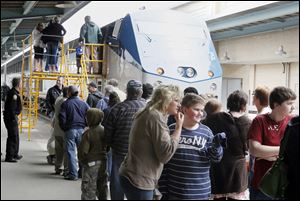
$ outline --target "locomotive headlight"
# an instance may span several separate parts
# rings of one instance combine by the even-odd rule
[[[187,68],[186,71],[186,76],[190,78],[194,77],[196,75],[196,71],[192,68]]]
[[[162,75],[164,74],[164,69],[161,67],[160,67],[156,69],[157,74]]]
[[[180,67],[179,68],[178,66],[177,71],[181,76],[183,76],[185,72],[184,73],[184,68]]]
[[[208,71],[208,75],[209,77],[213,77],[214,75],[213,71]]]

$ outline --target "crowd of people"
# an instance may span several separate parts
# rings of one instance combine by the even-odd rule
[[[45,71],[53,72],[57,72],[59,71],[57,63],[60,53],[61,47],[63,44],[63,37],[67,32],[64,27],[60,23],[60,18],[56,16],[44,27],[44,23],[38,23],[32,33],[32,38],[34,50],[34,65],[33,72],[41,72]],[[80,30],[79,44],[76,48],[76,60],[77,72],[78,74],[82,73],[82,66],[81,59],[84,52],[88,61],[87,66],[86,72],[88,73],[101,74],[102,71],[99,67],[98,61],[99,55],[99,51],[97,46],[87,45],[83,48],[84,44],[99,44],[102,40],[102,33],[100,28],[92,21],[90,16],[86,16],[85,21]],[[46,65],[43,71],[43,61],[44,55],[46,58]],[[46,48],[46,52],[44,51]]]
[[[262,178],[278,157],[281,139],[286,135],[290,135],[284,161],[288,168],[288,177],[290,181],[285,197],[295,199],[300,197],[297,188],[299,181],[299,117],[293,117],[291,114],[294,109],[296,95],[291,89],[284,87],[276,87],[271,91],[265,87],[259,87],[254,90],[253,97],[253,103],[257,108],[258,114],[253,120],[247,116],[248,95],[241,90],[234,91],[227,98],[227,110],[222,111],[222,104],[217,100],[198,93],[195,88],[190,87],[182,91],[178,86],[162,84],[154,88],[150,83],[144,84],[137,80],[130,80],[126,87],[126,94],[118,88],[118,81],[114,79],[108,80],[107,84],[104,89],[104,96],[98,89],[95,82],[88,83],[89,95],[86,101],[82,100],[78,97],[79,89],[75,86],[63,86],[63,77],[58,77],[57,84],[49,90],[49,97],[48,101],[53,115],[53,134],[55,141],[55,153],[56,157],[54,169],[55,173],[63,175],[65,179],[75,181],[82,177],[82,192],[81,199],[107,199],[109,193],[112,200],[123,200],[125,197],[130,200],[152,200],[154,197],[167,200],[206,199],[224,200],[229,199],[248,199],[259,200],[272,198],[264,194],[259,188],[259,184]],[[13,79],[13,87],[8,93],[5,104],[4,119],[8,132],[6,156],[5,162],[16,162],[23,157],[19,154],[18,124],[17,115],[22,111],[19,93],[20,79]],[[249,167],[247,167],[247,156],[250,152],[251,157]]]

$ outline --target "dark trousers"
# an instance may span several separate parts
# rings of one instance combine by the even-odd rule
[[[6,159],[11,159],[17,156],[18,156],[19,148],[19,132],[18,123],[16,120],[12,120],[6,119],[4,117],[4,122],[7,130],[8,138],[7,136],[6,151]]]

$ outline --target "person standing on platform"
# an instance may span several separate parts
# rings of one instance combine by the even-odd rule
[[[68,91],[68,97],[69,97],[66,101],[62,103],[61,108],[59,115],[59,124],[62,129],[65,133],[66,141],[66,146],[68,158],[68,162],[69,174],[65,179],[72,180],[78,180],[79,175],[77,169],[78,165],[77,164],[76,150],[79,145],[80,144],[84,128],[87,126],[86,119],[86,113],[89,108],[88,104],[81,100],[78,96],[79,92],[77,86],[69,86]]]
[[[7,137],[6,150],[6,155],[5,162],[16,162],[22,158],[22,155],[19,155],[19,134],[18,115],[21,113],[22,109],[21,99],[20,92],[19,92],[22,86],[20,78],[13,78],[12,83],[12,89],[8,92],[7,97],[5,102],[5,106],[3,114],[4,114],[4,122],[7,129],[8,139]]]
[[[62,25],[60,23],[60,18],[56,16],[56,17],[53,18],[52,23],[49,23],[47,27],[42,31],[45,36],[42,37],[43,42],[46,43],[47,49],[47,62],[49,66],[49,71],[51,72],[55,72],[59,70],[57,69],[56,68],[57,63],[58,59],[58,55],[57,57],[58,51],[59,43],[62,43],[63,39],[63,37],[66,33],[66,31]]]
[[[106,171],[106,146],[104,142],[104,128],[100,124],[103,119],[104,115],[102,111],[97,108],[90,108],[87,112],[86,118],[89,129],[84,132],[79,148],[78,157],[80,161],[83,166],[82,181],[81,188],[82,192],[81,197],[82,200],[95,200],[97,195],[99,200],[107,200],[108,188],[107,181],[108,177]]]
[[[270,113],[271,111],[270,107],[268,107],[269,103],[269,97],[270,91],[268,87],[264,86],[258,86],[253,92],[253,100],[252,102],[255,106],[257,110],[257,115],[260,115]],[[250,154],[249,159],[249,169],[248,184],[250,192],[251,192],[251,183],[254,173],[254,167],[255,157]],[[252,120],[256,117],[254,115]],[[251,116],[249,115],[250,119],[252,115]]]
[[[53,117],[55,109],[55,102],[57,98],[61,95],[63,87],[64,77],[60,76],[57,78],[56,85],[50,88],[47,92],[46,99],[47,115],[51,118]]]
[[[77,70],[77,74],[83,73],[81,61],[83,53],[83,47],[82,49],[83,45],[83,44],[84,43],[80,42],[79,43],[75,50],[76,50],[76,62]],[[81,68],[81,72],[80,70]]]
[[[181,105],[181,109],[184,115],[183,127],[182,129],[181,136],[182,136],[177,149],[174,155],[167,164],[165,164],[159,183],[159,191],[163,194],[163,199],[174,200],[189,200],[191,199],[196,200],[208,200],[210,197],[210,164],[219,162],[223,155],[223,150],[226,146],[226,140],[225,133],[213,135],[212,131],[206,126],[200,123],[205,114],[204,107],[206,100],[198,95],[191,93],[187,93],[183,99]],[[168,126],[172,134],[175,129],[176,123]],[[189,185],[192,181],[193,185]]]
[[[128,200],[153,200],[153,192],[157,185],[157,183],[163,169],[163,165],[169,161],[177,149],[180,138],[184,116],[179,110],[180,106],[180,100],[182,96],[178,86],[170,85],[161,85],[156,88],[152,97],[145,108],[136,115],[135,115],[130,132],[129,145],[128,151],[124,160],[123,161],[119,170],[120,177],[120,183],[125,193]],[[167,116],[171,114],[176,116],[176,128],[171,137],[170,135],[170,131],[167,125]]]
[[[42,72],[42,63],[44,51],[45,44],[41,41],[42,33],[44,27],[42,23],[38,23],[38,24],[34,30],[33,30],[32,34],[32,38],[34,49],[34,67],[33,71],[36,72]]]
[[[107,84],[110,85],[112,85],[114,87],[113,91],[115,91],[118,95],[121,101],[124,101],[126,98],[126,93],[124,92],[120,89],[119,88],[118,86],[119,84],[118,80],[117,80],[113,78],[109,80],[108,80]]]
[[[124,193],[120,185],[119,176],[119,168],[128,150],[129,133],[132,126],[132,122],[136,113],[147,104],[145,102],[141,97],[143,92],[142,89],[142,82],[135,80],[130,80],[127,85],[127,99],[120,103],[115,105],[110,111],[104,123],[105,133],[105,138],[107,143],[112,149],[112,168],[110,184],[111,196],[112,200],[124,200]]]
[[[203,122],[203,124],[209,127],[215,136],[218,133],[225,132],[227,139],[227,145],[228,145],[224,151],[223,157],[220,163],[212,163],[210,171],[211,187],[211,198],[215,200],[220,199],[224,200],[233,199],[245,200],[249,199],[249,194],[247,188],[248,184],[246,164],[246,153],[248,149],[247,144],[247,136],[251,121],[245,112],[247,107],[247,103],[248,97],[246,93],[240,90],[236,90],[229,95],[227,99],[227,104],[228,112],[221,112],[215,113],[207,117]]]
[[[88,84],[88,91],[90,92],[87,98],[87,101],[86,101],[88,105],[92,108],[96,108],[97,104],[103,97],[102,93],[99,91],[95,82],[92,82]]]
[[[275,87],[271,92],[269,97],[269,101],[270,107],[272,111],[269,113],[257,116],[253,121],[250,128],[248,133],[250,154],[255,157],[254,170],[254,174],[251,182],[250,195],[250,200],[267,200],[272,198],[262,193],[259,189],[259,184],[262,178],[267,171],[273,164],[276,160],[279,153],[280,141],[283,137],[286,128],[288,123],[292,118],[291,114],[294,109],[295,100],[297,96],[291,89],[284,87]]]
[[[55,114],[52,123],[54,130],[53,129],[53,134],[55,138],[55,154],[56,158],[55,163],[55,172],[56,174],[60,174],[63,170],[61,168],[63,164],[64,166],[64,173],[68,172],[67,171],[67,157],[65,143],[65,134],[63,130],[61,128],[59,124],[59,115],[62,103],[68,98],[68,87],[64,87],[62,91],[63,91],[63,95],[58,97],[56,100],[55,105]]]
[[[96,106],[97,109],[98,107],[101,111],[105,112],[103,111],[108,108],[109,97],[110,95],[113,91],[113,86],[111,85],[106,85],[104,88],[105,93],[104,97],[100,100],[98,102]]]
[[[300,147],[299,140],[299,116],[296,116],[290,121],[285,131],[284,137],[287,141],[287,145],[283,154],[284,158],[283,160],[286,165],[287,165],[288,169],[287,173],[288,185],[285,194],[285,198],[289,200],[299,200],[300,196],[299,187],[299,180],[300,182],[299,171],[300,168],[299,163],[299,145]],[[282,139],[281,143],[281,145],[283,141]]]
[[[146,83],[144,84],[143,85],[143,91],[142,98],[144,98],[146,102],[150,101],[150,99],[153,93],[153,87],[150,83]]]
[[[7,83],[6,85],[5,81],[1,87],[1,105],[3,109],[4,103],[6,100],[7,95],[10,89],[8,85],[7,87]],[[3,102],[3,106],[2,104]]]
[[[102,33],[100,29],[95,23],[91,21],[91,17],[89,16],[85,16],[85,23],[86,24],[82,25],[80,32],[80,37],[79,41],[81,42],[82,40],[86,44],[90,43],[91,44],[97,44],[101,42],[102,38]],[[88,61],[89,60],[98,60],[98,57],[97,46],[93,46],[87,45],[85,47],[85,53]],[[100,73],[101,75],[101,71],[99,68],[98,61],[93,61],[95,62],[88,62],[87,67],[88,68],[87,71],[88,73],[92,73],[90,69],[92,65],[93,67],[93,74],[96,74]]]
[[[56,85],[48,89],[46,97],[46,106],[47,110],[46,113],[49,118],[53,118],[55,110],[55,102],[57,98],[61,95],[63,87],[64,77],[60,76],[57,79]],[[47,143],[48,156],[47,157],[48,164],[54,164],[55,162],[55,149],[53,145],[52,145],[55,140],[55,138],[52,131],[52,133]]]

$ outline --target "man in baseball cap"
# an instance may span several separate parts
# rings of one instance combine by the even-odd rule
[[[140,81],[136,80],[130,80],[127,84],[127,90],[130,89],[142,89],[142,83]]]

